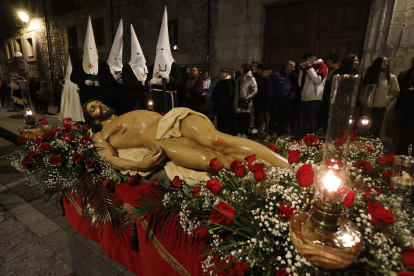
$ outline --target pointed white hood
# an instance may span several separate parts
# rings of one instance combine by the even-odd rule
[[[72,66],[70,56],[69,54],[68,58],[67,67],[66,65],[66,70],[64,78],[65,84],[69,81],[70,81],[70,79],[73,67],[72,69]]]
[[[123,43],[123,23],[121,18],[114,40],[107,62],[110,68],[111,73],[114,77],[115,80],[119,82],[121,81],[121,74],[123,65],[122,61]]]
[[[171,51],[169,40],[168,27],[168,23],[167,8],[165,7],[162,23],[158,40],[157,44],[156,57],[155,59],[153,76],[155,79],[160,71],[165,72],[169,75],[170,73],[172,64],[174,60],[172,56]]]
[[[143,53],[142,49],[140,45],[132,24],[130,25],[131,29],[131,59],[129,63],[130,66],[138,80],[142,82],[143,85],[145,85],[145,80],[146,82],[148,70],[146,64],[146,60]]]
[[[85,72],[85,73],[90,74],[97,75],[98,73],[98,54],[95,42],[90,16],[89,16],[87,29],[86,34],[85,41],[83,49],[84,50],[82,66]]]

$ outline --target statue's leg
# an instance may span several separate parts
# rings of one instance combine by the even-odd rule
[[[236,159],[243,162],[245,157],[250,155],[255,154],[258,159],[262,159],[269,163],[271,166],[285,168],[288,163],[286,159],[264,146],[251,140],[237,137],[225,134],[218,131],[202,117],[194,115],[190,115],[181,122],[181,131],[183,136],[200,144],[205,148],[222,153],[232,159]]]
[[[194,141],[188,139],[184,137],[176,138],[165,139],[160,141],[160,146],[164,149],[167,156],[175,163],[184,167],[200,170],[207,171],[212,171],[212,169],[209,165],[210,160],[216,158],[221,162],[222,162],[225,168],[229,169],[231,163],[234,159],[222,154],[203,147],[198,143]]]

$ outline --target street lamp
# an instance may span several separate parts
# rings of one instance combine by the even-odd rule
[[[20,20],[21,18],[22,22],[27,23],[29,20],[29,16],[24,12],[19,12]]]

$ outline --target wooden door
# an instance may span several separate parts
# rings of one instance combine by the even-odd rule
[[[321,0],[303,1],[285,0],[266,8],[266,14],[263,57],[264,64],[274,70],[278,70],[285,64],[287,60],[292,60],[298,62],[302,62],[303,55],[308,52],[315,52],[319,57],[323,58],[330,53],[336,53],[340,59],[349,54],[358,54],[361,59],[371,0]]]

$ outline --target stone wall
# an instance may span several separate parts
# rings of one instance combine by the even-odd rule
[[[243,63],[249,63],[253,61],[262,61],[262,57],[265,16],[265,9],[260,0],[219,0],[217,14],[214,23],[214,35],[216,56],[213,67],[213,71],[215,74],[219,72],[220,68],[225,67],[232,68],[238,70]]]
[[[402,71],[411,67],[411,60],[414,55],[414,0],[374,0],[371,8],[364,48],[364,53],[362,65],[364,71],[372,62],[377,56],[388,56],[390,63],[390,69],[396,76]]]

